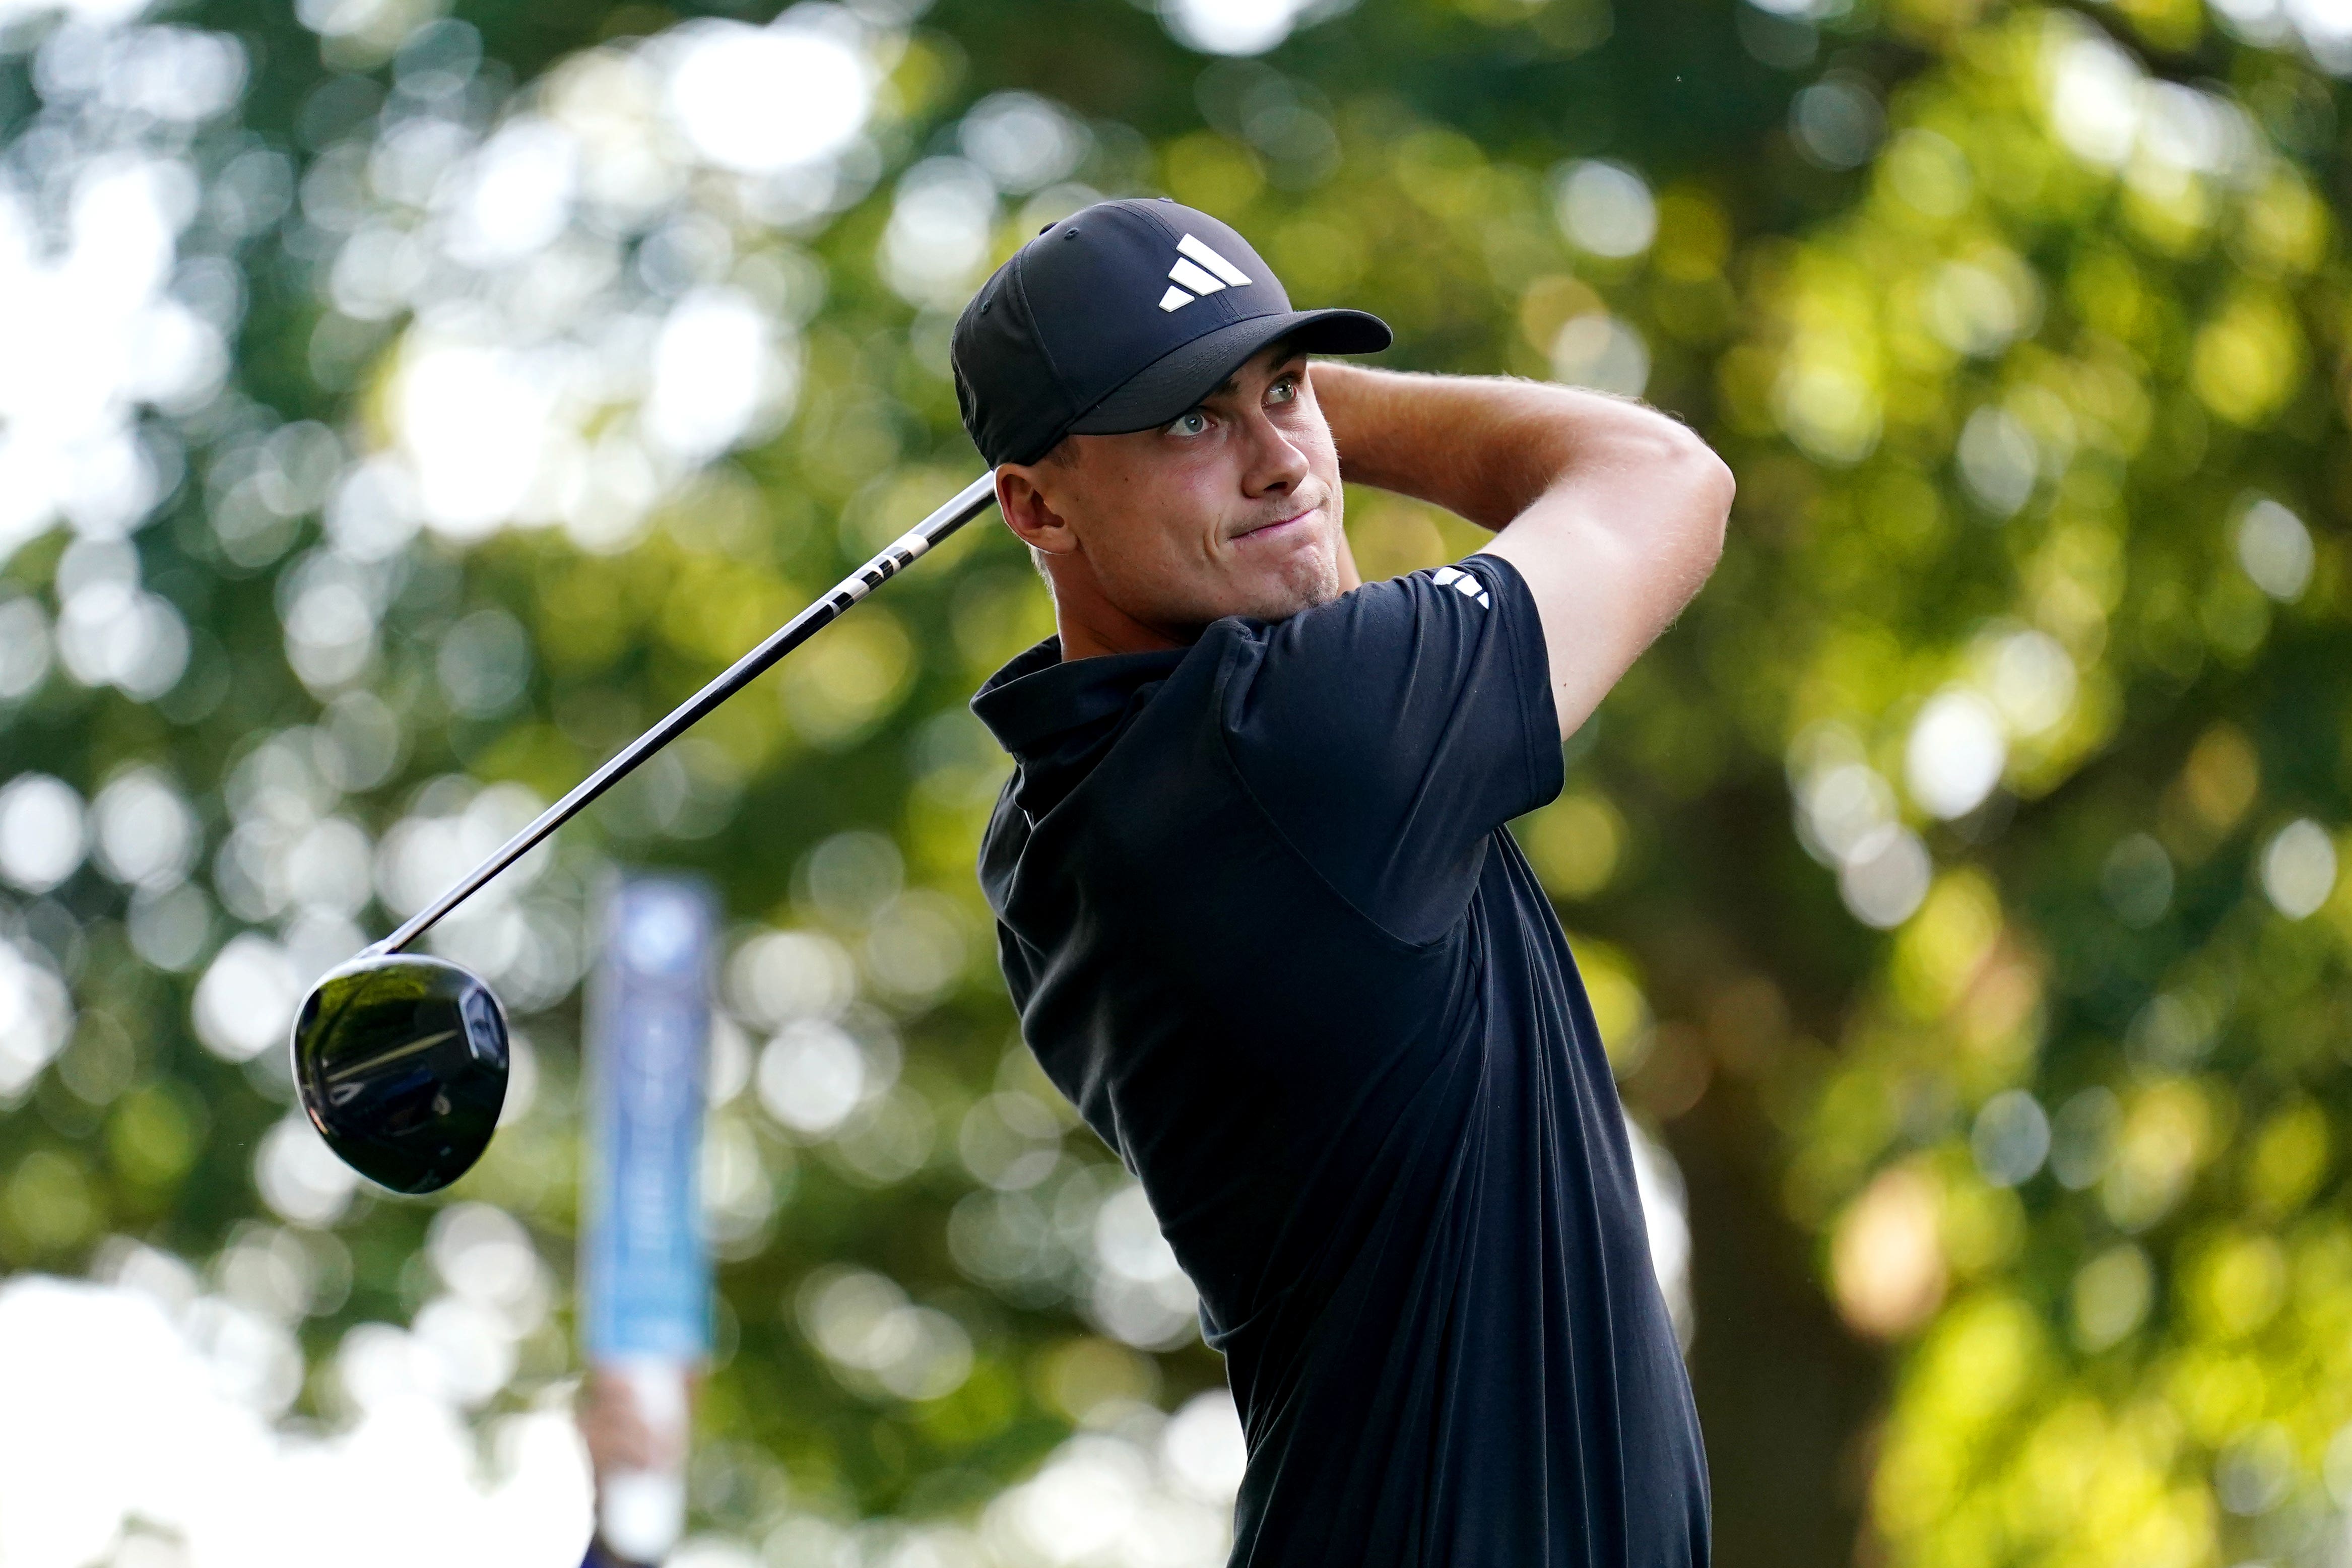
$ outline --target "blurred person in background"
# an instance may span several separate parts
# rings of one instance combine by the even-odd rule
[[[694,1384],[699,1380],[677,1380],[687,1399],[681,1405],[670,1395],[668,1368],[656,1368],[652,1378],[635,1374],[641,1370],[623,1363],[592,1365],[583,1379],[575,1413],[596,1488],[595,1529],[581,1568],[635,1568],[661,1560],[678,1537],[684,1515],[684,1474],[688,1455]]]
[[[985,836],[980,868],[1024,1036],[1048,1074],[1140,1179],[1171,1247],[1199,1289],[1206,1339],[1224,1355],[1250,1448],[1237,1507],[1235,1563],[1702,1564],[1710,1555],[1706,1460],[1685,1372],[1651,1266],[1628,1141],[1608,1062],[1557,916],[1505,825],[1560,792],[1563,742],[1705,581],[1718,553],[1733,487],[1726,467],[1683,426],[1629,401],[1552,385],[1379,373],[1307,358],[1386,348],[1387,327],[1356,310],[1298,310],[1245,239],[1210,216],[1163,200],[1100,203],[1044,230],[985,284],[958,321],[952,356],[965,426],[996,472],[1001,509],[1051,585],[1058,631],[988,680],[972,704],[1017,763]],[[1437,504],[1496,532],[1491,547],[1453,565],[1366,585],[1342,531],[1343,477]]]

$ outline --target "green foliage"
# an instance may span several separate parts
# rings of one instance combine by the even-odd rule
[[[187,630],[184,672],[152,691],[70,645],[77,593],[121,564],[60,527],[0,537],[0,766],[99,802],[96,857],[0,904],[0,1005],[26,1071],[0,1113],[0,1262],[12,1269],[104,1268],[110,1236],[215,1258],[273,1208],[325,1279],[299,1334],[320,1364],[354,1324],[409,1318],[436,1286],[418,1252],[433,1206],[310,1192],[276,1166],[285,1073],[239,1023],[471,859],[971,473],[940,346],[961,293],[1076,192],[1167,191],[1249,232],[1302,300],[1362,305],[1395,323],[1400,366],[1613,382],[1690,418],[1733,460],[1742,497],[1717,579],[1571,746],[1569,794],[1520,827],[1579,943],[1629,1103],[1715,1184],[1696,1189],[1698,1356],[1773,1353],[1760,1281],[1714,1270],[1722,1228],[1790,1222],[1824,1293],[1893,1366],[1861,1517],[1875,1560],[1927,1565],[2320,1562],[2351,1494],[2352,1236],[2338,1213],[2352,1037],[2352,600],[2338,89],[2287,34],[2248,42],[2186,0],[2095,9],[1888,0],[1806,20],[1719,4],[1412,0],[1319,21],[1259,61],[1190,53],[1145,10],[1033,0],[954,0],[877,37],[867,168],[796,217],[708,163],[682,163],[663,228],[559,227],[576,270],[481,262],[474,292],[362,288],[369,235],[456,243],[388,168],[424,12],[320,39],[279,9],[196,0],[180,20],[241,37],[251,73],[236,108],[180,129],[73,122],[184,160],[205,195],[179,243],[182,297],[227,289],[233,374],[215,396],[142,414],[163,494],[131,570]],[[448,933],[452,957],[502,964],[532,1063],[529,1100],[454,1199],[503,1206],[562,1269],[576,1202],[577,971],[597,879],[614,864],[690,867],[716,881],[740,944],[791,931],[856,975],[847,1028],[887,1085],[839,1127],[795,1128],[762,1100],[799,1010],[761,1003],[757,963],[730,972],[711,1178],[724,1300],[697,1505],[710,1524],[750,1533],[792,1507],[845,1517],[965,1515],[1120,1398],[1172,1406],[1220,1376],[1199,1344],[1121,1344],[1085,1259],[1116,1170],[1017,1049],[970,861],[1004,764],[961,705],[981,679],[1050,627],[1044,595],[1009,537],[983,524],[862,607],[580,824],[506,905]],[[457,298],[564,340],[607,286],[655,316],[680,293],[626,282],[670,265],[761,301],[791,392],[716,460],[600,474],[635,510],[548,501],[373,538],[348,484],[368,458],[418,458]],[[471,136],[525,110],[577,129],[618,110],[668,10],[461,5],[489,63],[448,90]],[[936,270],[894,234],[973,106],[1016,89],[1058,101],[1076,151],[1042,181],[982,192],[981,251]],[[908,1394],[824,1348],[825,1290],[877,1275],[969,1339],[969,1375]],[[1471,530],[1395,498],[1351,495],[1350,525],[1367,571],[1401,573],[1475,547]],[[27,64],[52,21],[0,23],[0,145],[60,120]],[[1740,1527],[1771,1466],[1717,1443],[1727,1563],[1784,1560]],[[638,416],[642,388],[550,413],[580,471]],[[568,1367],[562,1318],[529,1337],[498,1409],[528,1404]],[[1715,1405],[1711,1432],[1772,1431],[1780,1413]],[[546,356],[516,358],[515,397],[572,374]],[[138,865],[139,832],[179,811],[189,830]],[[1805,1439],[1823,1479],[1850,1432]]]

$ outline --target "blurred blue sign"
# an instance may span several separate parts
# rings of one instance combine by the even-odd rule
[[[637,1356],[700,1360],[709,1350],[711,1280],[698,1209],[700,1136],[705,1109],[704,1058],[710,1021],[709,985],[718,911],[707,885],[685,878],[645,876],[623,879],[608,900],[604,924],[605,948],[590,992],[585,1034],[590,1142],[582,1253],[584,1349],[594,1362]]]

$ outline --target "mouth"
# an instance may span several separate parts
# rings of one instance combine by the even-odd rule
[[[1251,542],[1261,544],[1277,542],[1304,532],[1304,527],[1319,512],[1319,507],[1309,507],[1289,516],[1276,519],[1244,531],[1233,536],[1231,542]]]

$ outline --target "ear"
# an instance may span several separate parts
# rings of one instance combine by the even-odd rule
[[[1066,521],[1054,510],[1045,489],[1039,465],[1003,464],[994,473],[999,510],[1007,525],[1024,542],[1050,554],[1067,554],[1078,549],[1077,538]]]

